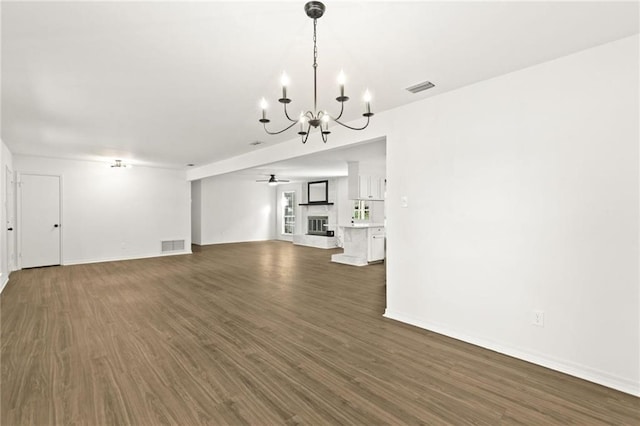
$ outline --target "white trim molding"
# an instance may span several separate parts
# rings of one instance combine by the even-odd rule
[[[119,257],[106,258],[98,259],[80,259],[64,261],[63,265],[67,266],[72,265],[99,263],[120,261],[142,259],[161,257],[171,256],[192,254],[192,250],[187,250],[183,251],[175,252],[159,254],[143,255],[138,255]]]
[[[9,274],[4,274],[0,273],[0,295],[8,283],[9,281]]]

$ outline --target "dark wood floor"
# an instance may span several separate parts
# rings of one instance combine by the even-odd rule
[[[640,399],[382,317],[385,305],[384,264],[360,268],[328,262],[333,251],[299,247],[280,241],[209,246],[185,256],[26,270],[13,273],[1,299],[1,425],[95,424],[163,424],[416,424],[640,424]]]

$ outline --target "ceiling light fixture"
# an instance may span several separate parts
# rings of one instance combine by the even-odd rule
[[[361,127],[353,127],[345,124],[339,121],[343,114],[344,108],[344,103],[349,100],[349,96],[345,96],[345,84],[346,78],[343,71],[340,72],[338,79],[340,94],[336,99],[340,104],[340,113],[336,116],[331,116],[326,110],[318,110],[317,105],[317,55],[318,51],[317,46],[317,38],[316,34],[317,20],[325,13],[325,5],[319,1],[310,1],[303,6],[308,17],[313,19],[313,50],[314,60],[313,64],[314,84],[314,102],[313,109],[299,115],[297,119],[291,118],[287,110],[287,104],[291,103],[291,99],[287,97],[287,88],[289,84],[289,78],[284,72],[281,79],[282,91],[282,97],[277,101],[283,104],[285,117],[292,123],[280,131],[272,132],[268,130],[266,126],[270,121],[266,115],[268,104],[265,98],[262,98],[260,105],[262,112],[262,117],[260,120],[267,134],[274,135],[282,133],[288,130],[298,123],[300,126],[298,133],[301,137],[303,145],[306,142],[310,133],[311,127],[316,128],[320,127],[322,141],[326,144],[329,133],[329,122],[332,121],[342,126],[352,130],[363,130],[369,125],[370,117],[374,115],[371,111],[371,93],[367,90],[364,95],[365,111],[362,115],[366,118],[366,124]]]
[[[132,166],[129,164],[123,163],[123,161],[118,159],[119,160],[114,160],[114,164],[113,162],[110,166],[112,168],[129,168]]]

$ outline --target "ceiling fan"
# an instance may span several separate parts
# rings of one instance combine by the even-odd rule
[[[277,185],[279,183],[285,183],[290,182],[289,180],[279,179],[278,180],[275,176],[275,174],[270,174],[270,179],[256,180],[256,182],[266,182],[269,184],[267,185],[273,186]]]

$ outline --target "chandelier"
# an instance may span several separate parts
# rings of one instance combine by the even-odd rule
[[[367,89],[364,95],[365,111],[362,115],[367,118],[363,127],[352,127],[340,121],[344,111],[344,103],[350,99],[345,94],[345,74],[341,71],[338,77],[339,91],[340,95],[336,99],[340,104],[340,113],[336,116],[331,115],[325,110],[318,110],[317,103],[317,70],[318,66],[317,59],[318,54],[316,32],[318,19],[324,15],[325,5],[319,1],[309,1],[304,7],[307,16],[313,20],[313,55],[314,59],[313,66],[314,91],[313,96],[313,110],[309,110],[303,113],[296,119],[291,118],[286,106],[292,101],[287,96],[287,88],[289,84],[288,76],[284,72],[281,79],[282,91],[282,97],[277,101],[283,105],[285,118],[292,123],[282,130],[273,132],[267,129],[267,125],[270,121],[265,114],[268,106],[266,99],[262,98],[260,105],[262,112],[262,118],[258,121],[263,124],[266,134],[275,135],[283,133],[299,123],[299,129],[298,133],[301,137],[303,145],[307,141],[312,127],[316,128],[320,127],[320,131],[323,142],[326,143],[329,133],[329,122],[332,121],[351,130],[364,130],[369,124],[370,119],[374,114],[370,109],[371,95]]]

